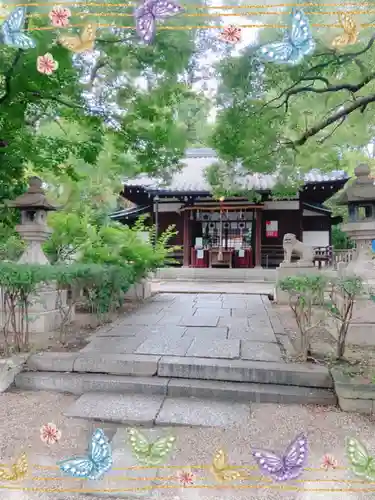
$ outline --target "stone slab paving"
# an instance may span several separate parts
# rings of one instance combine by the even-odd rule
[[[94,392],[96,393],[87,393],[79,397],[72,406],[69,407],[65,413],[66,416],[98,421],[104,421],[118,423],[125,423],[128,425],[152,426],[155,420],[165,399],[163,396],[153,395],[126,394],[104,393]]]
[[[240,340],[216,340],[201,338],[196,338],[191,344],[189,348],[186,353],[187,356],[196,357],[218,358],[233,359],[238,359],[240,356]]]
[[[278,362],[282,361],[280,349],[278,345],[276,344],[248,341],[241,341],[241,358],[246,360],[265,361],[269,361]]]
[[[148,300],[137,309],[116,323],[116,327],[94,334],[92,342],[84,348],[83,352],[99,351],[105,353],[146,354],[153,355],[201,357],[225,359],[236,359],[241,358],[247,360],[282,361],[280,342],[276,336],[284,333],[280,320],[270,306],[267,297],[259,294],[197,293],[159,293]]]
[[[122,424],[151,427],[155,425],[163,426],[168,425],[186,425],[190,426],[227,427],[239,424],[250,415],[250,403],[235,403],[228,405],[226,401],[215,401],[192,398],[174,398],[155,395],[100,393],[95,393],[86,393],[79,397],[64,413],[68,417]]]
[[[208,340],[226,340],[228,335],[228,327],[187,327],[183,337],[190,337],[197,338],[197,340],[203,339]]]
[[[178,339],[173,338],[159,337],[155,335],[150,337],[137,348],[136,354],[153,354],[162,355],[168,353],[168,355],[183,356],[187,353],[193,341],[192,339],[187,337]]]
[[[235,409],[230,405],[225,402],[197,400],[193,398],[166,398],[160,411],[157,416],[155,421],[156,425],[184,425],[204,427],[227,427],[238,424],[248,418],[250,413],[250,405],[246,404],[234,403]]]

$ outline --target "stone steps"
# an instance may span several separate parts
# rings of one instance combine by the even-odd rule
[[[124,376],[159,377],[208,380],[228,382],[239,382],[297,386],[329,389],[333,388],[333,381],[328,369],[323,366],[317,365],[275,362],[252,361],[235,359],[207,358],[180,356],[161,356],[142,354],[101,354],[89,351],[81,352],[72,353],[60,353],[46,352],[33,355],[28,358],[26,365],[27,370],[42,372],[58,372],[118,375]]]
[[[36,390],[53,391],[72,394],[80,396],[91,393],[100,393],[132,396],[136,394],[151,398],[155,396],[177,398],[198,398],[204,400],[227,401],[242,403],[254,402],[259,403],[336,405],[336,397],[330,389],[285,385],[214,381],[210,380],[192,379],[187,380],[175,378],[121,376],[117,375],[85,373],[22,372],[15,379],[15,384],[17,388],[25,390]]]
[[[254,402],[260,403],[309,404],[332,405],[336,404],[336,398],[332,390],[333,386],[332,379],[327,368],[321,366],[283,363],[168,356],[98,354],[78,352],[80,353],[40,353],[29,357],[25,370],[15,378],[16,388],[28,390],[45,390],[69,393],[80,396],[96,393],[101,393],[130,398],[136,395],[148,398],[196,398],[213,402],[227,401],[240,404]]]
[[[154,279],[161,280],[196,281],[211,282],[232,283],[234,282],[239,283],[254,282],[252,283],[276,282],[276,269],[238,269],[234,268],[230,269],[226,268],[189,268],[185,267],[179,268],[170,267],[158,269],[155,274]]]

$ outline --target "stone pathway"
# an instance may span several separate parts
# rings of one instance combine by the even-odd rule
[[[167,356],[180,356],[207,358],[237,359],[259,361],[279,362],[283,360],[281,351],[282,337],[286,340],[281,323],[268,306],[267,296],[238,294],[179,294],[161,293],[149,300],[138,309],[124,318],[110,329],[100,331],[93,336],[92,341],[81,351],[123,354],[137,354]]]

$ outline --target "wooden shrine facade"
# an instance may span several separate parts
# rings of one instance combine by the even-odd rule
[[[344,172],[335,172],[329,175],[309,174],[304,186],[293,200],[272,200],[270,184],[273,180],[267,175],[269,185],[259,176],[249,176],[255,190],[261,194],[261,202],[251,203],[243,198],[230,198],[218,200],[213,197],[205,180],[204,169],[215,161],[214,151],[210,150],[188,150],[182,171],[175,175],[168,186],[162,185],[153,179],[142,177],[128,181],[124,185],[123,196],[134,204],[134,208],[120,211],[112,214],[112,218],[128,224],[136,217],[146,213],[150,214],[159,234],[173,224],[179,233],[170,244],[180,246],[181,250],[174,255],[180,265],[195,267],[276,267],[283,259],[282,241],[285,233],[292,233],[307,245],[322,249],[330,247],[331,242],[331,226],[338,221],[331,217],[331,212],[322,204],[343,186],[348,179]]]

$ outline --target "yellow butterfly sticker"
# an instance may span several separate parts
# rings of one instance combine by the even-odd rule
[[[219,450],[214,456],[210,470],[216,479],[219,483],[234,481],[234,480],[243,479],[246,477],[245,475],[228,464],[228,459],[226,454],[223,450]]]
[[[13,465],[9,468],[0,467],[0,480],[7,481],[16,481],[24,479],[28,472],[28,463],[26,454],[23,452]]]
[[[358,32],[357,25],[352,15],[348,13],[339,13],[339,20],[340,24],[344,31],[344,34],[338,36],[333,40],[332,45],[334,47],[342,47],[347,45],[351,45],[356,43],[358,38]]]
[[[95,45],[96,33],[98,27],[97,23],[90,22],[86,24],[79,35],[69,36],[60,36],[58,41],[61,45],[75,53],[80,53],[93,50]]]

